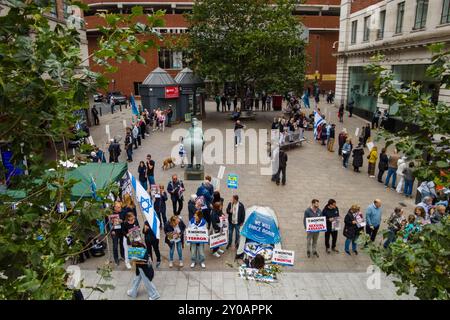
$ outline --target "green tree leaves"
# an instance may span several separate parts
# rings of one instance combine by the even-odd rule
[[[301,31],[300,22],[292,15],[293,7],[296,1],[284,0],[280,1],[256,0],[231,0],[227,1],[213,0],[195,1],[193,13],[187,16],[190,24],[190,36],[188,42],[188,50],[193,59],[193,68],[201,75],[220,82],[232,81],[237,83],[240,88],[247,84],[251,84],[260,90],[283,92],[289,90],[301,91],[304,79],[305,65],[304,43],[300,38]]]

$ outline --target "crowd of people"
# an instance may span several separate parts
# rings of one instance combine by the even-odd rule
[[[232,111],[230,106],[233,106],[233,111],[235,112],[241,110],[253,110],[270,111],[272,107],[272,95],[264,92],[252,94],[251,92],[247,92],[244,98],[239,98],[237,95],[228,93],[216,94],[214,100],[216,104],[216,108],[217,112],[228,112]],[[239,101],[240,105],[238,106]]]
[[[339,253],[339,251],[336,247],[339,229],[343,229],[343,236],[346,238],[344,248],[345,253],[349,255],[358,255],[358,250],[357,241],[361,233],[365,232],[369,237],[371,242],[375,241],[382,222],[382,203],[380,199],[376,199],[367,207],[363,213],[359,204],[353,204],[348,210],[343,219],[343,228],[341,228],[341,217],[337,203],[335,199],[329,199],[327,203],[321,211],[320,207],[320,203],[318,199],[313,199],[310,206],[305,210],[303,223],[306,230],[307,227],[307,218],[326,217],[325,248],[328,255],[332,252]],[[387,225],[388,235],[384,239],[384,247],[386,248],[399,237],[401,231],[401,240],[407,242],[415,233],[420,231],[425,225],[440,223],[444,216],[449,214],[448,206],[448,202],[443,201],[433,205],[433,198],[428,196],[414,208],[413,213],[406,216],[405,209],[399,207],[395,208],[386,221]],[[317,251],[317,243],[320,236],[320,232],[307,232],[307,255],[309,259],[312,256],[320,257]],[[350,244],[352,248],[350,252]]]

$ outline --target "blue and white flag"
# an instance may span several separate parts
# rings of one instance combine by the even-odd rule
[[[316,139],[317,135],[317,129],[321,124],[325,123],[325,121],[322,117],[317,110],[314,110],[314,136]]]
[[[149,224],[152,231],[158,240],[160,238],[160,222],[154,209],[152,200],[148,192],[144,189],[140,183],[137,183],[137,181],[132,174],[128,170],[128,175],[135,193],[136,200],[139,204],[146,219]]]
[[[139,111],[136,105],[135,99],[133,94],[132,96],[131,94],[130,98],[130,102],[133,115],[137,116],[139,115]]]

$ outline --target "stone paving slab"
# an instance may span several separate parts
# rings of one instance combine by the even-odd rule
[[[380,288],[371,290],[367,286],[368,275],[364,273],[282,273],[278,281],[273,283],[262,283],[240,278],[237,272],[205,272],[208,276],[213,274],[212,283],[201,282],[201,272],[161,271],[156,273],[153,281],[159,292],[162,300],[209,300],[214,299],[237,300],[271,300],[275,299],[290,300],[347,300],[356,299],[409,300],[416,299],[412,294],[408,295],[397,296],[391,279],[380,273]],[[96,292],[89,296],[91,290],[83,289],[83,294],[90,299],[133,300],[125,294],[131,285],[134,275],[133,271],[119,271],[114,273],[114,280],[110,283],[115,286],[114,290],[109,290],[102,294]],[[95,285],[98,280],[95,271],[83,270],[82,275],[85,285]],[[187,286],[185,281],[179,286],[178,282],[174,285],[169,285],[160,279],[174,278],[181,282],[184,276],[190,280]],[[138,292],[138,300],[149,299],[142,284]],[[205,288],[200,292],[201,287]]]

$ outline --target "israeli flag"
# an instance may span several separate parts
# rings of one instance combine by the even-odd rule
[[[157,239],[160,239],[160,222],[157,216],[153,206],[152,200],[150,196],[147,191],[143,188],[141,184],[137,182],[133,175],[128,171],[128,175],[132,186],[135,192],[136,200],[139,204],[145,217]]]
[[[130,98],[130,102],[133,115],[134,115],[138,116],[139,114],[138,108],[137,108],[135,100],[134,95],[131,95]]]
[[[322,117],[318,112],[317,110],[314,110],[314,136],[316,139],[317,135],[317,129],[321,124],[325,123],[325,121]]]

